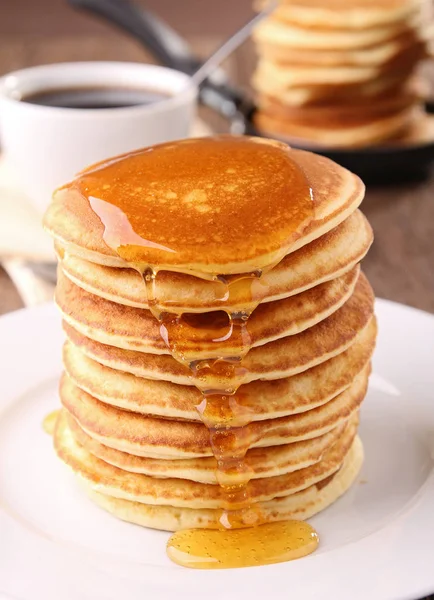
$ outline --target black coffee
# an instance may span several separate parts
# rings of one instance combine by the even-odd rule
[[[24,96],[21,100],[28,103],[39,105],[64,108],[85,109],[104,109],[130,107],[135,106],[152,104],[168,98],[168,94],[140,88],[125,88],[103,87],[87,88],[76,88],[49,89]]]

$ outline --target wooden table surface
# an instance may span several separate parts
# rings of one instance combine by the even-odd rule
[[[369,189],[362,207],[375,230],[375,242],[364,264],[364,268],[378,296],[407,304],[434,313],[434,173],[425,183],[400,185]],[[139,60],[149,59],[141,48],[124,36],[110,31],[110,35],[85,33],[78,37],[72,34],[44,36],[40,35],[3,35],[0,47],[0,74],[21,67],[41,63],[69,60],[98,59]],[[228,69],[232,77],[245,84],[248,80],[255,59],[252,49],[247,44],[228,63]],[[0,314],[21,307],[21,301],[5,272],[0,270]],[[190,40],[195,50],[204,56],[222,39],[217,35],[194,35]]]

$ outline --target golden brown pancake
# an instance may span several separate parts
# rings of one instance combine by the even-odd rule
[[[217,462],[214,457],[210,457],[170,460],[136,456],[105,446],[88,435],[71,415],[65,412],[62,418],[66,418],[67,425],[76,441],[91,454],[104,461],[114,466],[127,471],[160,478],[165,477],[185,479],[210,484],[218,484],[217,475]],[[277,476],[307,467],[320,461],[323,455],[343,433],[347,423],[344,423],[321,436],[307,440],[284,445],[265,448],[256,448],[248,450],[245,457],[245,463],[250,470],[252,479]],[[351,418],[357,420],[357,415]]]
[[[259,379],[278,379],[301,372],[335,356],[344,351],[354,342],[360,332],[369,324],[373,314],[374,297],[373,292],[366,278],[361,273],[354,292],[348,301],[337,311],[323,321],[297,335],[289,336],[250,350],[240,364],[247,372],[238,371],[231,376],[217,372],[207,375],[208,386],[219,384],[230,387]],[[168,355],[154,355],[136,351],[117,348],[92,339],[82,334],[65,322],[63,326],[70,341],[89,357],[106,366],[142,377],[153,379],[161,379],[185,385],[194,385],[191,370]]]
[[[420,114],[420,109],[413,106],[395,114],[369,120],[364,123],[351,125],[344,123],[339,127],[330,123],[325,122],[322,128],[317,125],[304,124],[296,120],[292,121],[288,119],[277,118],[265,111],[258,111],[255,116],[255,121],[258,127],[269,135],[278,135],[294,141],[307,138],[313,147],[323,145],[331,147],[357,147],[375,144],[405,133]]]
[[[139,166],[133,165],[137,176],[128,179],[128,185],[118,190],[116,183],[124,170],[133,169],[132,160],[121,157],[106,164],[100,164],[57,192],[43,222],[49,233],[70,253],[100,264],[122,267],[129,265],[104,242],[104,225],[94,210],[110,212],[118,230],[110,232],[111,243],[135,253],[133,258],[142,265],[158,266],[159,269],[206,275],[247,273],[276,263],[287,254],[305,245],[335,227],[357,208],[363,197],[364,186],[357,177],[328,159],[298,150],[291,150],[284,144],[252,138],[223,138],[186,141],[154,147],[153,152],[138,155]],[[139,201],[147,220],[141,222],[149,241],[126,242],[132,234],[128,219],[106,199],[111,194],[126,205]],[[99,194],[92,206],[85,194]],[[303,201],[293,203],[296,188]],[[165,210],[165,219],[157,218]],[[199,148],[201,160],[197,159]]]
[[[275,44],[270,41],[258,43],[258,53],[266,59],[286,65],[289,69],[292,66],[310,66],[333,67],[338,66],[375,67],[397,65],[402,61],[404,63],[418,60],[426,56],[427,51],[426,46],[416,31],[410,31],[402,34],[385,43],[378,44],[360,49],[331,50],[327,51],[304,48],[302,52],[297,48],[292,48]]]
[[[284,497],[279,497],[267,502],[257,503],[265,521],[269,522],[290,519],[307,519],[331,504],[353,484],[360,470],[363,460],[363,449],[360,439],[356,437],[340,469],[330,476],[303,490]],[[198,508],[193,509],[146,504],[103,494],[96,490],[96,487],[79,476],[82,484],[89,496],[95,503],[114,515],[123,520],[147,527],[172,531],[189,528],[219,528],[221,512],[217,510]]]
[[[121,305],[98,297],[83,290],[74,284],[59,271],[55,298],[64,320],[77,331],[93,339],[124,349],[166,355],[169,351],[160,333],[160,324],[150,311]],[[352,294],[359,276],[358,266],[341,277],[319,285],[296,296],[260,305],[253,312],[245,326],[252,347],[260,346],[283,337],[297,334],[313,326],[326,318],[342,307]],[[194,323],[188,327],[188,321],[184,320],[183,326],[188,328],[188,338],[184,343],[184,353],[190,352],[195,358],[200,354],[207,358],[223,355],[232,356],[237,352],[229,342],[224,349],[211,340],[222,337],[227,334],[229,327],[229,320],[226,313],[207,313],[206,317],[193,317]]]
[[[264,95],[258,98],[258,104],[261,110],[278,119],[285,119],[288,123],[295,122],[305,126],[316,126],[320,128],[341,128],[345,126],[352,126],[365,124],[372,120],[394,114],[411,107],[419,100],[419,96],[415,90],[403,88],[397,93],[383,95],[374,102],[366,102],[366,98],[339,106],[335,104],[317,105],[301,107],[285,105],[276,98]]]
[[[294,376],[272,381],[255,381],[240,387],[237,393],[237,402],[233,409],[239,424],[249,420],[254,421],[277,418],[307,411],[324,404],[346,389],[370,361],[374,348],[377,330],[375,318],[356,338],[353,344],[345,351],[313,368]],[[202,394],[193,386],[178,385],[166,381],[150,380],[109,368],[89,358],[69,342],[65,342],[63,357],[65,370],[75,385],[102,402],[120,408],[139,413],[176,419],[198,421],[200,417],[196,407],[202,402]]]
[[[279,20],[297,24],[304,27],[317,28],[317,27],[335,29],[361,29],[407,23],[420,9],[423,4],[423,0],[352,0],[328,0],[326,4],[321,0],[282,0],[273,14]],[[260,0],[254,4],[259,11],[267,4],[269,0]]]
[[[428,114],[420,113],[408,130],[407,130],[400,136],[390,141],[390,146],[414,146],[415,144],[424,145],[430,143],[434,140],[434,117]]]
[[[419,96],[409,93],[410,82],[420,61],[428,56],[427,25],[431,20],[431,11],[423,0],[402,0],[400,4],[362,2],[337,0],[322,5],[312,0],[298,0],[294,2],[280,3],[274,12],[259,23],[253,34],[259,58],[252,80],[258,99],[259,110],[255,114],[255,125],[262,133],[308,148],[330,147],[335,148],[364,147],[399,139],[412,129],[423,111],[423,102]]]
[[[332,105],[336,104],[339,107],[347,103],[354,101],[360,102],[361,98],[367,102],[373,102],[384,95],[391,95],[402,88],[404,81],[403,76],[395,76],[390,77],[383,77],[374,79],[364,82],[342,84],[338,86],[319,84],[312,84],[308,86],[299,86],[287,89],[283,92],[279,94],[279,101],[286,105],[293,106],[324,105]],[[256,87],[258,93],[270,95],[270,91],[266,89],[259,83]]]
[[[144,503],[194,508],[227,508],[227,496],[220,486],[170,478],[157,478],[121,470],[95,457],[78,444],[65,421],[59,418],[54,435],[55,449],[60,459],[101,493]],[[308,467],[284,475],[250,480],[247,486],[247,493],[253,502],[265,501],[295,493],[312,485],[333,474],[339,469],[350,449],[355,437],[357,428],[355,423],[349,423],[340,437],[324,454],[320,461]]]
[[[318,87],[322,86],[329,89],[334,96],[339,97],[341,87],[352,86],[359,86],[379,78],[394,79],[413,70],[419,56],[412,53],[404,57],[397,63],[391,62],[381,66],[354,66],[339,65],[326,67],[315,65],[307,65],[297,66],[262,58],[258,63],[253,79],[253,84],[258,91],[279,98],[292,89]]]
[[[102,403],[75,386],[64,373],[60,385],[60,396],[63,406],[78,422],[83,430],[94,439],[107,446],[137,456],[168,459],[192,458],[212,455],[209,432],[202,423],[157,418],[124,411]],[[326,433],[346,421],[357,412],[366,393],[367,383],[370,370],[369,364],[354,380],[351,386],[326,404],[306,412],[271,420],[251,422],[241,430],[243,443],[253,448],[280,445],[317,437]]]
[[[356,210],[338,226],[322,236],[287,256],[271,270],[263,274],[259,284],[255,286],[255,297],[258,301],[267,302],[298,294],[314,286],[344,274],[354,267],[365,255],[371,245],[373,237],[369,223],[360,211]],[[107,267],[87,261],[65,252],[61,261],[62,270],[76,285],[93,294],[120,304],[144,308],[148,307],[146,290],[142,276],[134,269]],[[226,288],[218,282],[204,280],[184,274],[162,271],[158,275],[159,305],[168,309],[181,310],[188,312],[204,312],[221,308],[236,310],[247,304],[251,298],[238,288],[237,293],[226,299]]]
[[[374,28],[361,29],[327,28],[315,28],[299,26],[286,19],[280,20],[275,13],[258,24],[254,31],[253,38],[260,43],[272,43],[276,45],[303,50],[303,48],[328,51],[369,48],[375,45],[386,43],[413,30],[415,26],[416,17],[412,17],[409,21],[394,23]]]
[[[351,100],[359,103],[361,99],[368,98],[373,100],[386,94],[391,95],[393,90],[402,89],[414,72],[415,65],[418,59],[409,57],[405,62],[391,63],[383,68],[343,66],[331,67],[301,67],[296,71],[294,67],[269,60],[261,59],[253,76],[252,83],[256,91],[262,96],[270,96],[289,106],[302,106],[312,104],[319,104],[339,107]]]

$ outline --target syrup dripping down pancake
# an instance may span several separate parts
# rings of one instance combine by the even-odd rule
[[[168,348],[161,336],[158,322],[149,310],[123,306],[100,298],[82,290],[59,272],[56,294],[56,301],[65,322],[76,330],[90,338],[115,347],[155,354],[168,354]],[[287,336],[298,334],[322,321],[344,305],[352,294],[359,276],[359,266],[355,268],[341,277],[319,285],[296,296],[260,305],[252,313],[247,323],[246,328],[252,347],[260,346]],[[229,327],[229,321],[226,313],[207,313],[203,319],[196,316],[189,320],[183,318],[184,327],[188,328],[188,339],[184,344],[184,352],[196,357],[201,355],[205,358],[212,358],[214,354],[232,356],[236,353],[236,348],[227,343],[223,351],[213,340],[226,334]]]
[[[192,508],[225,508],[227,502],[224,490],[218,485],[211,485],[185,480],[151,477],[121,470],[95,457],[78,444],[66,423],[61,417],[57,423],[54,440],[55,448],[60,458],[82,477],[105,494],[149,504],[165,505]],[[333,474],[339,469],[352,445],[357,431],[357,420],[349,422],[339,439],[329,448],[320,461],[308,467],[283,475],[252,480],[247,484],[249,496],[253,502],[268,501],[278,497],[293,494],[310,486]]]
[[[224,382],[227,387],[241,385],[257,379],[278,379],[301,372],[335,356],[349,348],[359,334],[369,323],[372,318],[374,306],[373,290],[362,273],[359,278],[354,292],[348,301],[338,310],[323,321],[301,333],[278,340],[250,350],[240,363],[240,369],[246,370],[232,373],[228,376],[223,372],[213,377],[211,373],[207,383],[212,387],[216,378],[217,382]],[[76,330],[65,322],[63,326],[69,340],[89,357],[106,366],[142,377],[153,379],[160,379],[186,385],[193,385],[192,374],[188,368],[168,355],[157,355],[117,348],[89,338]]]
[[[353,485],[362,465],[363,459],[363,447],[360,439],[356,437],[339,470],[332,475],[301,491],[265,502],[257,503],[260,511],[266,521],[271,522],[293,519],[305,520],[326,508],[334,502]],[[91,499],[99,506],[120,519],[143,526],[163,530],[174,531],[190,528],[219,528],[220,511],[211,509],[196,508],[192,509],[168,506],[146,504],[103,494],[82,478],[79,479]]]
[[[341,276],[353,268],[366,254],[372,242],[372,230],[362,213],[358,209],[338,226],[311,243],[288,255],[271,270],[263,274],[260,285],[255,290],[255,298],[262,303],[277,300],[300,293],[312,287]],[[81,259],[58,246],[57,251],[61,259],[61,266],[64,273],[74,283],[86,291],[119,304],[141,308],[148,308],[145,285],[140,274],[134,269],[107,267]],[[205,312],[224,308],[235,311],[249,302],[250,297],[243,295],[239,289],[234,297],[225,298],[223,284],[169,271],[160,271],[158,277],[159,297],[160,305],[170,310],[186,312]]]
[[[151,458],[133,455],[114,449],[99,442],[84,432],[78,423],[70,414],[66,414],[67,424],[77,442],[93,455],[110,464],[126,471],[147,475],[152,477],[186,479],[208,484],[218,484],[216,475],[217,463],[214,457],[206,457],[174,460]],[[252,470],[252,479],[277,476],[310,466],[320,461],[324,453],[341,435],[347,423],[343,423],[321,436],[306,440],[278,446],[263,448],[256,448],[248,450],[245,457],[245,462],[248,468]]]
[[[102,403],[78,388],[64,374],[60,384],[60,396],[63,406],[77,421],[83,430],[94,439],[107,446],[137,456],[168,459],[190,458],[213,455],[207,428],[201,423],[157,418],[124,411]],[[328,402],[310,411],[275,419],[253,422],[238,430],[241,444],[251,447],[266,447],[285,444],[317,437],[326,433],[346,421],[357,412],[365,396],[370,368],[369,364],[354,380],[350,387]],[[236,432],[226,440],[228,444],[237,443]]]
[[[234,412],[239,411],[240,417],[254,421],[272,419],[304,412],[326,403],[350,386],[355,377],[364,369],[372,357],[377,331],[376,323],[373,319],[368,326],[357,336],[353,344],[345,351],[315,367],[293,376],[271,381],[260,380],[241,386],[237,393],[237,406],[233,407]],[[175,384],[161,380],[152,380],[139,377],[104,366],[84,354],[69,342],[65,342],[63,357],[65,369],[69,377],[76,386],[102,402],[125,410],[148,415],[181,420],[200,421],[197,407],[201,401],[201,394],[195,387]]]

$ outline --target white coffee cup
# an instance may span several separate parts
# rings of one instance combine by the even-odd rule
[[[72,179],[79,170],[98,161],[133,149],[188,136],[195,115],[197,91],[187,75],[167,68],[146,64],[114,62],[81,62],[47,65],[24,69],[7,75],[0,79],[0,136],[4,156],[20,188],[40,211],[44,211],[49,203],[53,190]],[[165,94],[169,97],[149,104],[128,107],[91,109],[51,107],[29,103],[20,99],[37,92],[81,87],[118,87],[143,89]]]

